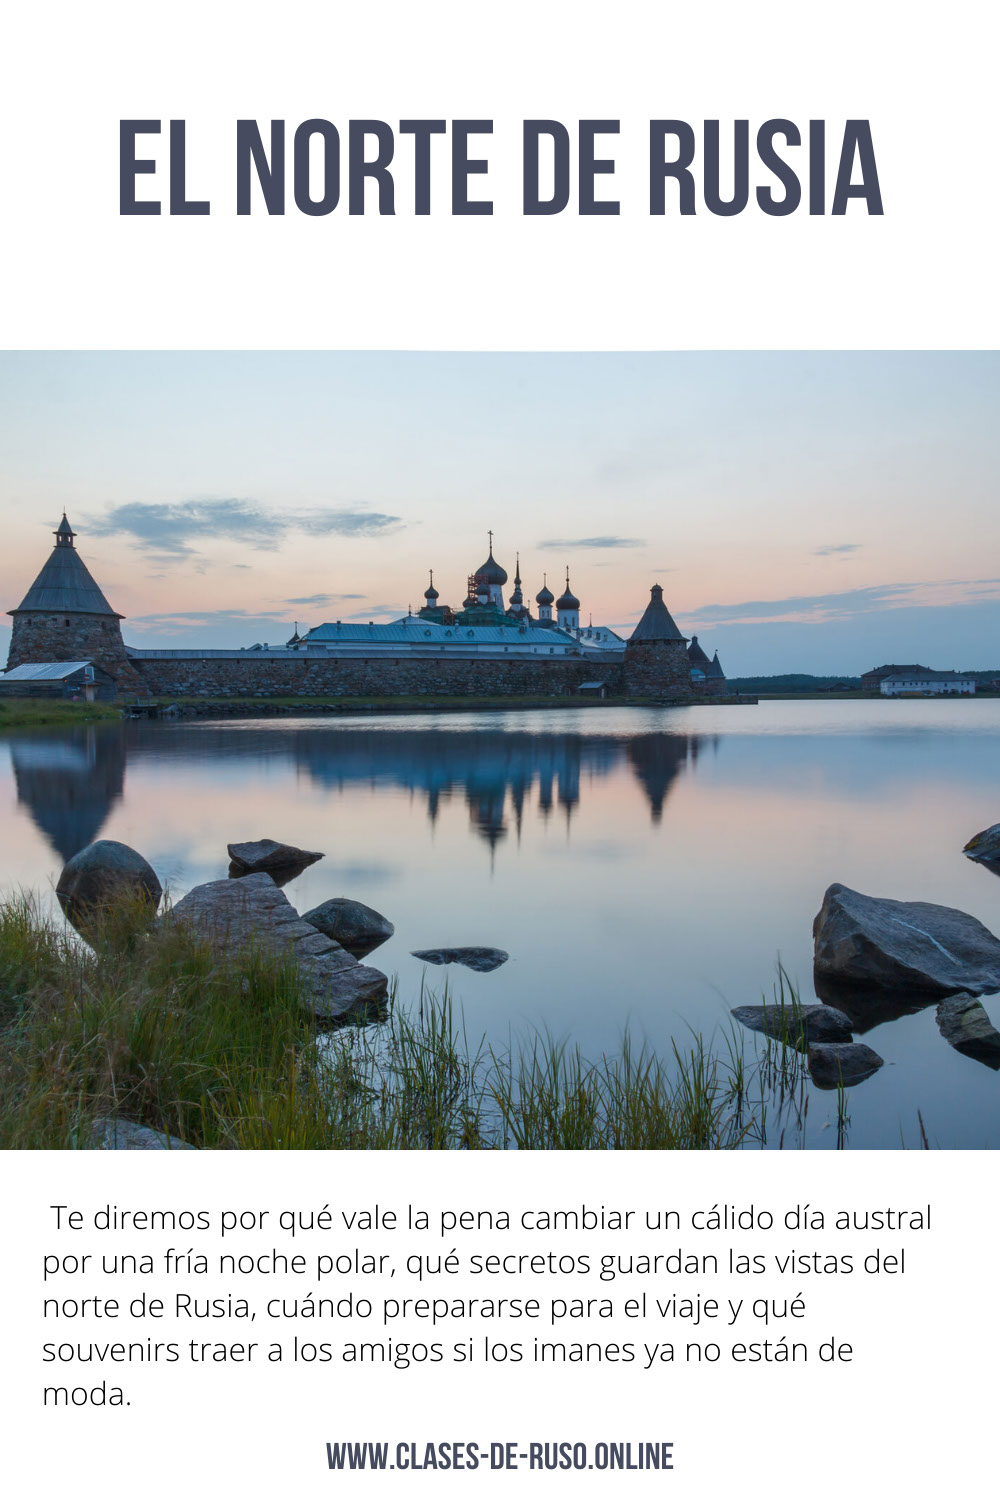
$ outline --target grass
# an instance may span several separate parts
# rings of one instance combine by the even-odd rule
[[[395,994],[376,1024],[320,1027],[301,1006],[295,967],[247,949],[219,959],[213,949],[167,922],[152,927],[141,905],[103,915],[84,942],[62,922],[42,917],[30,896],[0,902],[0,1149],[86,1148],[95,1119],[114,1116],[154,1127],[197,1147],[217,1149],[729,1149],[769,1143],[802,1145],[808,1109],[803,1057],[773,1041],[746,1055],[744,1033],[734,1028],[715,1049],[694,1033],[662,1058],[625,1035],[616,1051],[589,1062],[578,1048],[535,1033],[500,1050],[468,1040],[446,989],[441,998],[422,992],[412,1011],[398,1006]]]
[[[111,703],[78,703],[41,699],[0,699],[0,732],[10,728],[42,726],[69,726],[75,724],[122,719],[121,708]]]

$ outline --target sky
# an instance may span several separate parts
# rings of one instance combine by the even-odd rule
[[[548,581],[558,595],[568,566],[582,616],[628,635],[657,581],[682,631],[719,654],[728,676],[792,672],[852,674],[890,660],[967,669],[1000,667],[1000,355],[989,353],[386,354],[382,353],[13,353],[0,353],[0,610],[16,607],[42,565],[64,507],[78,535],[77,546],[136,646],[245,646],[330,620],[390,620],[422,605],[430,567],[442,602],[459,606],[494,533],[494,554],[513,579],[516,553],[528,600]],[[10,632],[0,625],[0,659],[5,659]]]

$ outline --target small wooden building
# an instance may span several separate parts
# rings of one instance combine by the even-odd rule
[[[92,661],[74,661],[51,663],[25,663],[9,670],[0,676],[0,698],[39,698],[86,702],[114,700],[116,693],[115,678]]]

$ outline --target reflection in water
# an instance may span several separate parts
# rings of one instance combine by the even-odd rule
[[[828,976],[814,972],[813,983],[817,998],[846,1015],[850,1021],[856,1034],[862,1035],[881,1025],[936,1006],[940,997],[925,994],[913,989],[886,989],[866,988],[835,981]]]
[[[338,895],[371,902],[396,925],[377,966],[398,977],[402,1002],[440,982],[412,953],[434,946],[502,947],[511,960],[494,973],[450,972],[447,981],[475,1042],[483,1034],[503,1048],[510,1032],[537,1028],[578,1042],[588,1056],[617,1046],[625,1026],[666,1054],[688,1026],[708,1037],[728,1034],[730,1006],[760,1003],[779,955],[807,1002],[812,998],[812,922],[827,885],[838,880],[874,895],[952,904],[1000,930],[1000,884],[960,853],[972,832],[996,820],[996,766],[1000,761],[1000,702],[967,704],[777,703],[737,709],[561,711],[499,715],[484,721],[467,714],[345,720],[105,725],[0,738],[0,888],[22,884],[47,896],[64,861],[97,837],[120,838],[145,854],[176,901],[193,884],[226,876],[228,842],[270,836],[327,854],[290,883],[288,897],[302,911]],[[1000,1144],[997,1074],[947,1044],[920,998],[824,993],[887,1064],[850,1094],[851,1145],[919,1144],[915,1123],[918,1105],[934,1145]],[[837,1104],[807,1083],[809,1145],[834,1145],[845,1129]],[[988,1018],[1000,1027],[1000,997],[985,997]]]
[[[40,831],[64,863],[81,849],[97,838],[114,805],[123,797],[126,759],[126,739],[123,731],[102,732],[96,725],[54,736],[16,737],[9,744],[18,803],[26,807]]]
[[[677,733],[646,734],[630,737],[488,731],[400,730],[394,732],[269,726],[259,731],[237,727],[185,726],[170,728],[133,724],[85,730],[63,739],[20,740],[11,746],[18,797],[64,861],[96,838],[123,790],[126,760],[165,754],[198,759],[260,758],[271,766],[280,758],[324,788],[343,790],[354,784],[393,785],[425,798],[430,822],[436,822],[442,800],[462,796],[468,808],[470,825],[493,849],[509,835],[511,824],[519,837],[525,812],[532,799],[544,821],[558,807],[568,827],[581,798],[581,781],[607,777],[624,765],[631,769],[649,804],[652,821],[658,824],[674,781],[686,767],[694,768],[705,744],[718,748],[718,736]]]
[[[533,794],[543,820],[558,806],[568,825],[580,801],[582,778],[605,778],[625,763],[632,767],[648,798],[653,820],[658,822],[669,787],[685,763],[696,761],[702,736],[678,733],[632,737],[477,730],[340,730],[325,728],[292,731],[287,751],[298,768],[305,770],[321,785],[341,787],[356,782],[392,784],[426,797],[430,820],[435,821],[442,800],[464,795],[471,825],[492,848],[508,836],[511,816],[516,833],[520,835],[525,809]]]
[[[694,769],[703,740],[698,736],[647,734],[632,738],[627,743],[628,760],[649,801],[654,823],[659,823],[665,801],[675,780],[684,766],[689,763]]]

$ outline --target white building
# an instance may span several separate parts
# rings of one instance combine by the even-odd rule
[[[580,648],[574,637],[563,630],[501,619],[495,624],[464,624],[456,620],[447,625],[416,616],[408,616],[387,624],[328,623],[312,629],[298,648],[309,655],[364,656],[499,656],[510,655],[580,656]]]
[[[880,693],[885,696],[918,695],[937,695],[974,694],[976,689],[975,678],[969,675],[948,671],[936,671],[932,669],[917,668],[904,670],[882,678],[880,685]]]
[[[588,654],[600,652],[624,656],[626,641],[609,627],[590,625],[580,626],[572,633]]]

